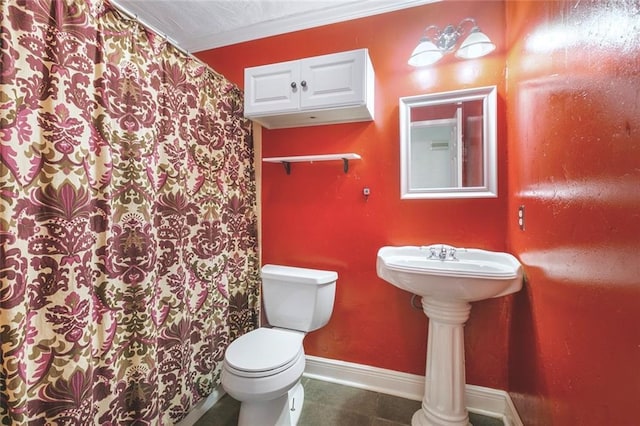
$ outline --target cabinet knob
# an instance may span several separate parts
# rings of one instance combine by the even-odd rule
[[[295,89],[297,87],[296,82],[291,82],[290,87],[291,85],[291,88]]]
[[[304,80],[302,80],[300,84],[301,84],[302,87],[306,87],[307,86],[307,82]]]

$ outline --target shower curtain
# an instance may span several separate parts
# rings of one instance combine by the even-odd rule
[[[230,341],[257,326],[259,316],[256,199],[250,122],[242,117],[242,95],[234,85],[101,0],[0,0],[0,409],[0,425],[155,425],[174,424],[218,385],[224,351]]]

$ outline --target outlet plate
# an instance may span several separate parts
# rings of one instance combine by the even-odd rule
[[[524,231],[525,229],[525,206],[521,204],[518,208],[518,225],[520,229]]]

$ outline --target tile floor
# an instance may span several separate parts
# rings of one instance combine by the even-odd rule
[[[420,402],[351,387],[325,382],[304,377],[302,381],[305,391],[305,399],[303,409],[298,426],[403,426],[410,425],[412,414],[420,408]],[[196,422],[194,426],[236,426],[239,409],[239,403],[226,394],[221,400]],[[479,415],[470,413],[470,420],[473,426],[503,426],[503,422],[499,419]]]

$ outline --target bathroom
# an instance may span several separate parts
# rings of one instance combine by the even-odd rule
[[[635,425],[640,394],[640,329],[635,326],[640,319],[640,194],[640,118],[639,14],[637,1],[609,1],[605,2],[565,1],[444,1],[195,53],[206,63],[242,89],[245,67],[367,47],[376,73],[375,121],[277,130],[255,129],[254,142],[261,157],[356,152],[362,159],[350,162],[348,174],[334,163],[294,164],[290,175],[279,165],[256,162],[259,202],[261,262],[333,270],[338,274],[334,311],[329,324],[305,338],[305,352],[311,356],[416,375],[425,374],[427,321],[422,311],[411,307],[411,296],[376,277],[376,251],[384,245],[421,245],[438,242],[512,253],[522,262],[527,277],[522,290],[512,296],[474,303],[465,331],[466,371],[468,384],[507,391],[524,425]],[[401,200],[399,187],[398,102],[399,97],[491,85],[498,86],[498,198],[433,200]],[[497,46],[496,52],[478,60],[461,61],[449,56],[432,68],[414,69],[406,61],[426,25],[455,23],[470,15]],[[518,226],[518,207],[525,206],[525,228]]]

